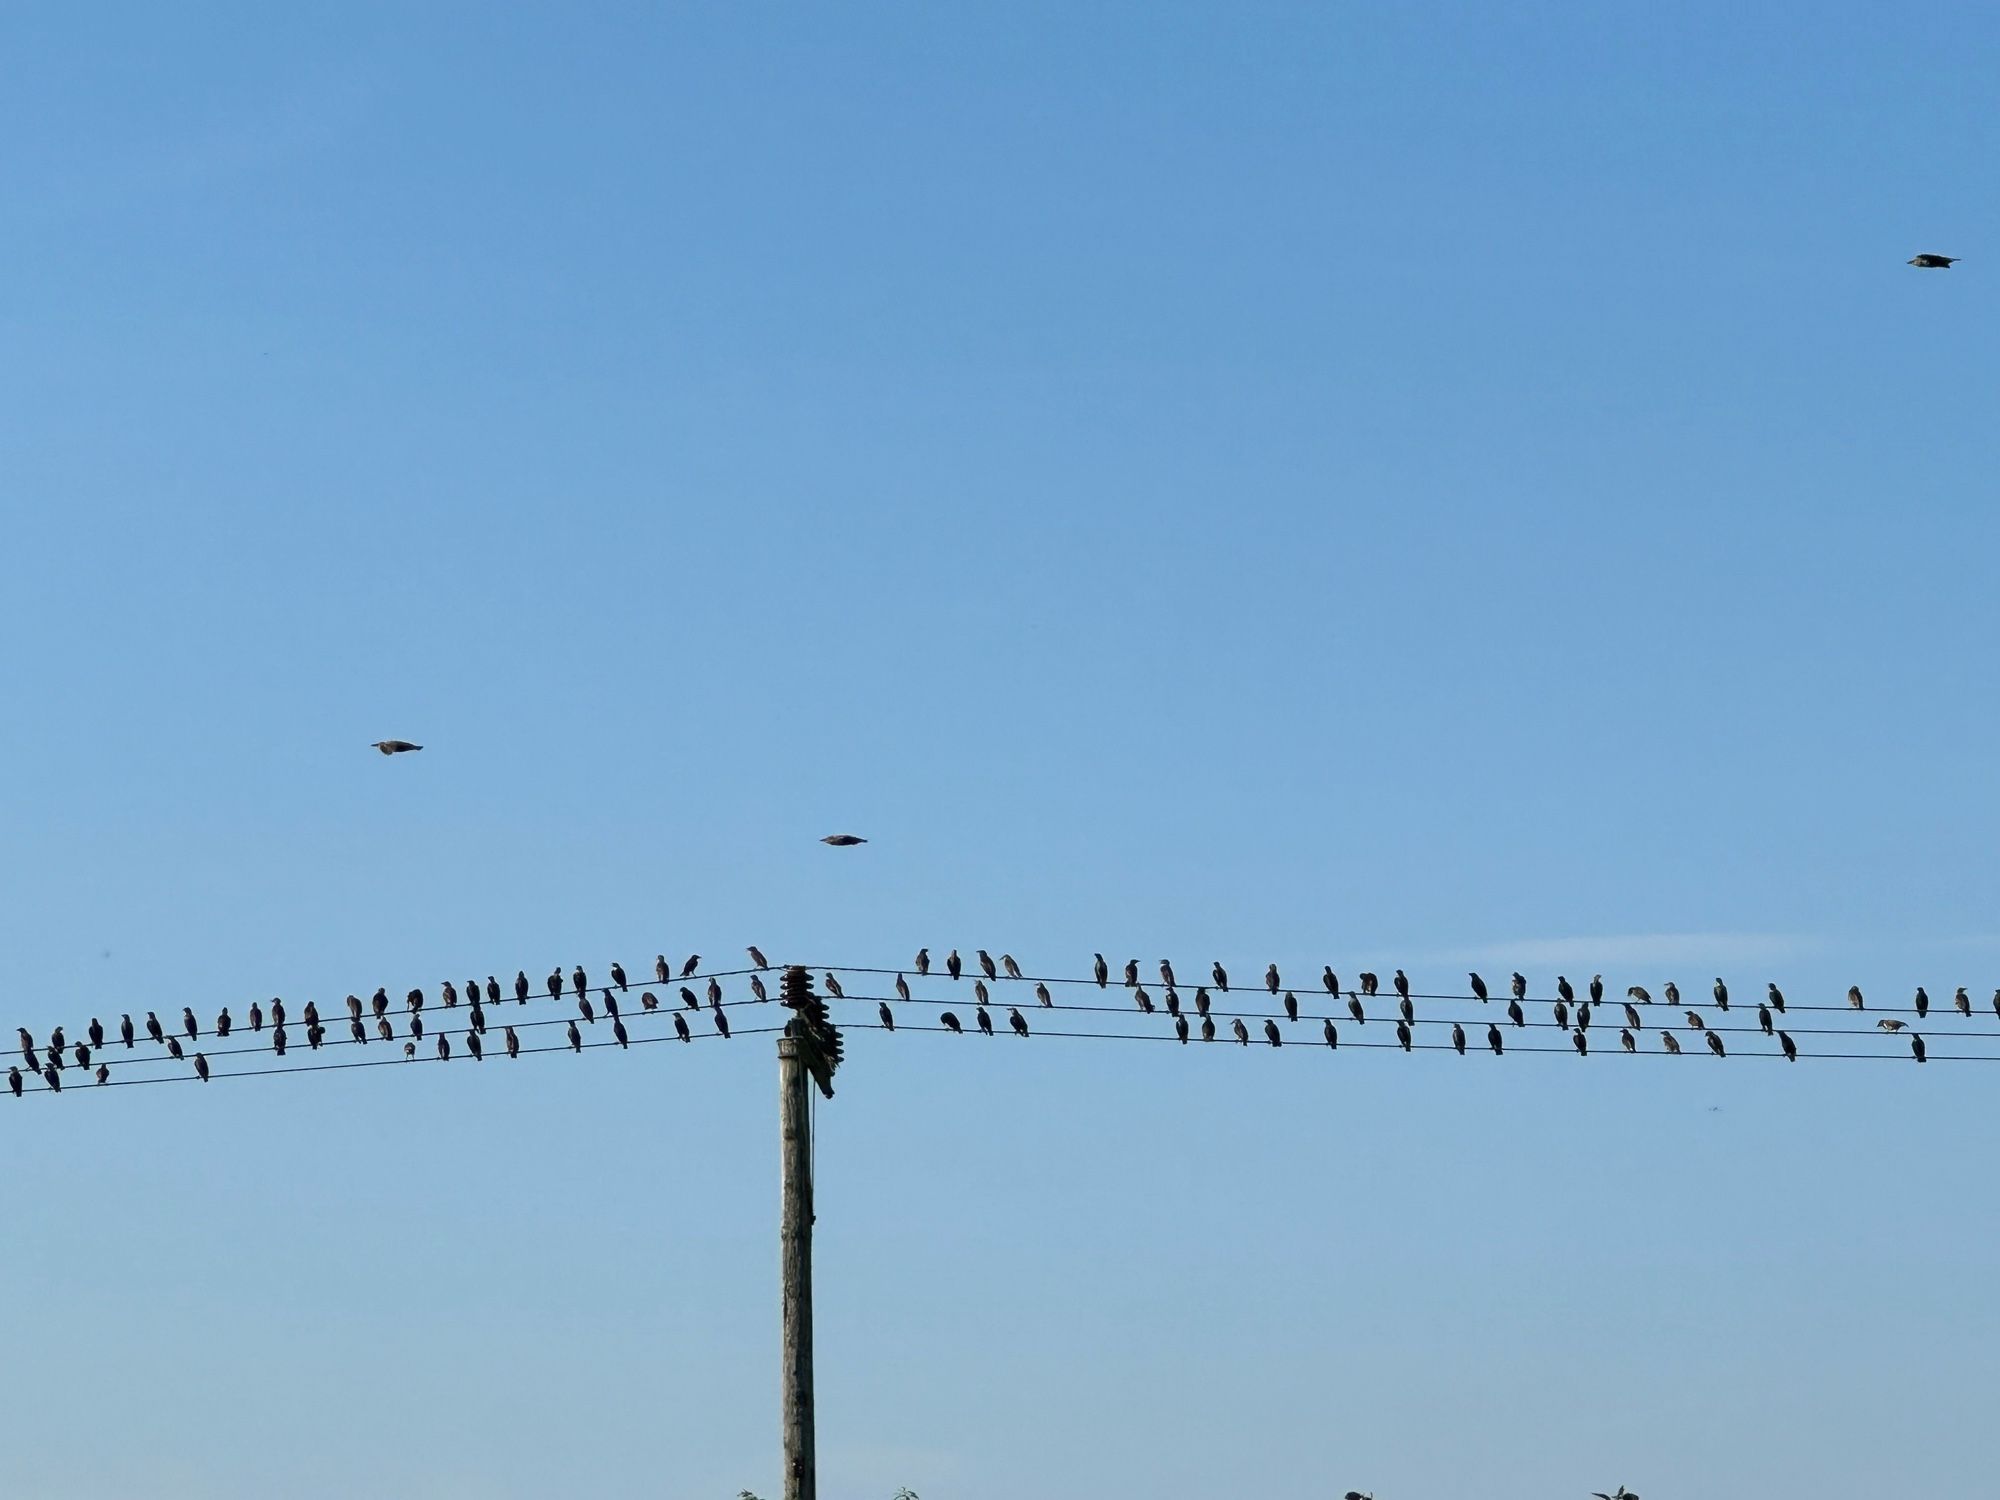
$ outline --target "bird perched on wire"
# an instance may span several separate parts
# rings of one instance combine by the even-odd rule
[[[1212,979],[1217,989],[1224,993],[1228,992],[1229,987],[1227,973],[1219,960],[1212,963]]]
[[[1504,1043],[1503,1036],[1497,1025],[1489,1024],[1487,1035],[1488,1046],[1496,1056],[1504,1054]]]
[[[1359,975],[1361,994],[1365,997],[1373,997],[1379,993],[1379,980],[1377,975],[1372,972],[1364,971]]]
[[[1323,1037],[1330,1049],[1338,1049],[1338,1032],[1331,1018],[1324,1018],[1322,1026]]]
[[[1877,1021],[1878,1030],[1891,1033],[1905,1030],[1906,1023],[1897,1019],[1884,1018]]]
[[[455,1007],[458,1002],[458,993],[453,983],[449,980],[442,982],[440,994],[444,1004],[447,1008]],[[472,992],[476,999],[476,989]]]
[[[671,976],[671,967],[663,954],[657,954],[654,969],[657,983],[666,984]],[[524,974],[520,980],[525,981]]]
[[[1475,997],[1482,1003],[1486,1003],[1489,997],[1486,984],[1483,979],[1478,973],[1469,971],[1470,986]]]
[[[1706,1023],[1698,1012],[1690,1010],[1684,1013],[1685,1020],[1691,1029],[1702,1031],[1706,1029]]]
[[[686,978],[693,976],[698,970],[700,963],[699,953],[690,955],[681,968],[679,977]]]
[[[1299,1014],[1299,1003],[1294,993],[1288,990],[1283,995],[1283,1006],[1289,1021],[1297,1022]]]
[[[1773,1034],[1774,1024],[1772,1013],[1766,1004],[1760,1003],[1758,1007],[1758,1022],[1762,1033],[1768,1036]]]
[[[643,991],[640,998],[642,1010],[648,1012],[657,1011],[660,1003],[657,996],[652,991]]]
[[[1037,1000],[1043,1007],[1052,1007],[1053,1003],[1051,993],[1045,983],[1037,981],[1034,991]]]
[[[620,963],[613,962],[610,967],[610,974],[612,982],[621,992],[628,989],[627,977]]]
[[[895,1029],[893,1014],[886,1002],[878,1002],[878,1016],[883,1029],[890,1031]]]
[[[1961,258],[1929,253],[1920,253],[1905,263],[1921,269],[1948,269]]]
[[[701,1001],[694,991],[685,985],[679,985],[678,990],[679,996],[684,1006],[689,1009],[697,1011],[700,1007]]]
[[[974,985],[975,999],[982,1004],[987,1003],[990,998],[990,993],[984,980],[979,978]]]
[[[1783,1014],[1786,1010],[1785,1000],[1781,991],[1775,983],[1768,983],[1767,988],[1767,1002],[1776,1013]],[[1727,1010],[1726,991],[1717,980],[1717,1001],[1719,1008]]]
[[[350,1017],[350,1033],[351,1039],[355,1044],[366,1045],[366,1032],[362,1022],[358,1017]]]
[[[1108,986],[1108,965],[1102,953],[1094,953],[1093,974],[1095,983],[1102,989]],[[925,972],[920,968],[919,973]]]
[[[836,976],[830,971],[824,975],[824,984],[828,993],[836,998],[844,998],[844,992]]]
[[[1018,1008],[1009,1006],[1009,1021],[1010,1029],[1019,1036],[1025,1037],[1029,1035],[1028,1025]]]
[[[1153,1013],[1155,1008],[1151,997],[1143,986],[1137,986],[1134,990],[1135,1002],[1141,1012],[1149,1014]]]
[[[1202,1018],[1200,1031],[1204,1042],[1212,1042],[1216,1036],[1216,1029],[1212,1017],[1204,1015]]]
[[[830,846],[837,847],[853,847],[866,843],[868,839],[847,833],[842,833],[822,837],[820,841]]]
[[[962,1026],[956,1015],[948,1010],[940,1014],[940,1022],[950,1031],[956,1034],[962,1034]]]
[[[1267,1017],[1262,1024],[1266,1040],[1271,1047],[1281,1046],[1281,1035],[1275,1021]]]
[[[998,979],[997,965],[986,949],[981,948],[976,950],[976,956],[983,974],[988,979]]]
[[[1511,999],[1507,1008],[1507,1015],[1514,1027],[1521,1028],[1525,1026],[1525,1018],[1523,1009],[1518,998]]]
[[[1182,1045],[1186,1044],[1189,1038],[1189,1024],[1185,1014],[1175,1013],[1174,1022],[1177,1039]]]
[[[384,756],[420,751],[424,746],[399,739],[390,739],[373,743],[371,747],[376,749]]]
[[[1366,1019],[1365,1012],[1361,999],[1350,991],[1347,1002],[1347,1007],[1350,1014],[1357,1024],[1365,1024]]]
[[[1673,981],[1669,981],[1664,985],[1663,996],[1667,1004],[1674,1006],[1680,1006],[1680,994],[1677,986]]]
[[[1407,1053],[1411,1051],[1413,1042],[1411,1029],[1408,1023],[1399,1021],[1396,1030],[1397,1039],[1403,1050]]]
[[[1241,1017],[1232,1019],[1232,1033],[1240,1044],[1247,1046],[1249,1039],[1247,1027]]]
[[[627,1032],[621,1019],[614,1019],[613,1028],[613,1035],[621,1049],[629,1048],[629,1040]],[[477,1056],[477,1038],[473,1036],[468,1036],[468,1044],[472,1046]]]
[[[151,1040],[157,1044],[163,1044],[166,1040],[164,1029],[155,1012],[148,1011],[146,1024],[147,1032]]]
[[[1636,1008],[1628,1002],[1624,1002],[1623,1008],[1627,1025],[1634,1030],[1643,1029],[1643,1022]]]
[[[1927,1017],[1930,1006],[1930,1001],[1926,989],[1920,985],[1916,991],[1913,1002],[1916,1013],[1920,1019]]]
[[[1341,985],[1338,977],[1329,965],[1324,965],[1322,975],[1322,982],[1323,986],[1329,994],[1336,997],[1340,994]]]
[[[1001,967],[1007,978],[1014,980],[1018,980],[1024,977],[1018,962],[1013,958],[1011,954],[1003,953],[1000,959]]]
[[[1788,1033],[1780,1030],[1777,1035],[1783,1053],[1788,1061],[1797,1061],[1797,1048],[1795,1043]]]
[[[1588,1048],[1587,1031],[1577,1030],[1571,1033],[1572,1045],[1580,1056],[1587,1056]]]
[[[1600,1003],[1603,996],[1604,988],[1601,974],[1593,974],[1589,984],[1589,997],[1592,1004]]]
[[[985,1035],[990,1036],[994,1034],[993,1023],[990,1014],[984,1005],[976,1006],[975,1015],[975,1021],[980,1031]]]
[[[1919,1034],[1911,1033],[1912,1055],[1917,1063],[1924,1063],[1927,1059],[1927,1049],[1923,1038]]]
[[[1197,1012],[1200,1016],[1206,1017],[1209,1013],[1211,1005],[1211,997],[1206,987],[1198,986],[1195,997],[1195,1004]]]
[[[129,1013],[123,1013],[121,1019],[119,1031],[122,1043],[128,1049],[133,1048],[135,1037],[135,1028]],[[253,1001],[252,1012],[261,1018],[261,1013]],[[260,1029],[261,1023],[260,1019],[253,1022],[253,1029]],[[1996,997],[2000,997],[2000,991],[1996,991]]]
[[[1705,1032],[1705,1039],[1710,1050],[1719,1058],[1726,1056],[1725,1046],[1720,1035],[1712,1030]]]
[[[1399,1012],[1403,1021],[1408,1022],[1414,1022],[1413,1002],[1405,992],[1400,997],[1398,1003]]]
[[[1127,961],[1124,967],[1122,981],[1124,987],[1133,988],[1138,986],[1138,962],[1135,958]]]
[[[1593,1500],[1641,1500],[1638,1495],[1628,1490],[1622,1484],[1617,1487],[1615,1491],[1608,1494],[1604,1492],[1593,1492]]]
[[[1517,1000],[1524,999],[1527,993],[1527,982],[1525,976],[1517,971],[1511,974],[1510,983],[1512,997]]]
[[[1636,1040],[1630,1028],[1622,1028],[1620,1034],[1620,1040],[1623,1050],[1628,1053],[1636,1053]]]
[[[579,992],[578,999],[578,1007],[579,1013],[586,1023],[594,1024],[595,1012],[587,993]]]
[[[1971,1011],[1971,1005],[1966,987],[1960,986],[1956,988],[1953,1000],[1954,1007],[1961,1015],[1969,1018]]]
[[[1627,994],[1630,999],[1634,999],[1646,1004],[1652,1003],[1652,997],[1645,987],[1638,985],[1628,986]]]
[[[1570,1030],[1570,1020],[1569,1009],[1566,1003],[1560,997],[1552,1007],[1553,1018],[1559,1029],[1566,1031]]]
[[[676,1033],[680,1040],[687,1042],[691,1040],[691,1034],[684,1013],[676,1012],[673,1017]]]
[[[961,977],[962,969],[962,961],[955,947],[947,956],[946,963],[947,973],[954,982]]]
[[[1662,1031],[1661,1038],[1664,1048],[1669,1054],[1678,1055],[1682,1052],[1677,1038],[1670,1032]]]
[[[183,1027],[187,1037],[191,1040],[198,1036],[198,1028],[195,1016],[190,1007],[184,1007],[183,1014]]]
[[[1274,995],[1278,994],[1281,987],[1281,982],[1278,968],[1274,962],[1267,967],[1265,983],[1268,992]]]
[[[1850,985],[1846,997],[1849,1008],[1856,1010],[1866,1009],[1862,992],[1858,986]]]
[[[566,1032],[569,1043],[573,1051],[580,1053],[582,1049],[582,1037],[575,1021],[566,1022]]]
[[[1451,1039],[1453,1047],[1458,1054],[1463,1056],[1466,1049],[1466,1038],[1462,1027],[1459,1023],[1454,1022],[1451,1029]]]

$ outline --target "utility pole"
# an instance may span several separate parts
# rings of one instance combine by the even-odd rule
[[[842,1044],[824,1003],[814,994],[809,973],[794,965],[783,976],[781,998],[795,1013],[778,1045],[781,1105],[782,1433],[786,1500],[817,1500],[812,1301],[813,1159],[808,1074],[828,1098],[833,1097],[832,1078],[841,1058]]]

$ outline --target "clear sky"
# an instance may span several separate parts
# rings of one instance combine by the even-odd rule
[[[1,914],[8,1026],[371,989],[672,952],[897,965],[923,942],[1077,974],[1092,954],[1390,971],[1449,987],[1467,966],[1820,995],[2000,985],[1996,900],[1995,109],[2000,20],[1989,5],[1613,5],[383,6],[13,5],[0,22],[0,557]],[[1969,1493],[1991,1487],[1997,1075],[1954,1067],[1180,1049],[861,1034],[819,1128],[821,1439],[826,1500],[1339,1495],[1539,1500],[1627,1483],[1650,1499]],[[1,1102],[4,1490],[31,1497],[722,1497],[777,1490],[776,1097],[769,1037],[734,1043]]]

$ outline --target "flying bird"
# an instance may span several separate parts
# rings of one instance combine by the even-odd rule
[[[846,833],[824,836],[820,841],[830,846],[837,847],[851,847],[860,845],[867,842],[866,838]]]
[[[1960,257],[1951,257],[1930,253],[1920,253],[1905,263],[1921,269],[1949,269]]]
[[[400,739],[388,739],[380,742],[372,742],[372,748],[376,748],[383,756],[389,756],[422,750],[423,746]]]

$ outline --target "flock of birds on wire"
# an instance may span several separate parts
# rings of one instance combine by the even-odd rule
[[[1449,1020],[1449,1046],[1461,1055],[1479,1046],[1503,1055],[1511,1033],[1533,1025],[1560,1029],[1580,1056],[1599,1046],[1680,1054],[1684,1048],[1670,1015],[1679,1010],[1691,1046],[1727,1057],[1724,1030],[1767,1037],[1788,1061],[1801,1053],[1785,1024],[1788,1001],[1774,982],[1755,1003],[1756,1028],[1718,1024],[1733,1004],[1729,988],[1719,976],[1711,986],[1712,1022],[1668,980],[1658,998],[1638,983],[1610,1000],[1600,974],[1579,989],[1559,974],[1553,999],[1531,998],[1526,976],[1512,972],[1503,998],[1473,971],[1468,995],[1419,995],[1399,968],[1385,986],[1374,972],[1359,973],[1350,987],[1327,965],[1316,978],[1331,1010],[1306,1013],[1274,962],[1261,975],[1261,987],[1280,1013],[1232,1010],[1230,975],[1219,961],[1185,1001],[1172,960],[1159,959],[1157,999],[1132,958],[1116,977],[1102,953],[1094,955],[1090,979],[1029,976],[1011,954],[978,949],[970,966],[953,950],[937,965],[925,947],[909,966],[921,983],[970,978],[972,1020],[940,1008],[937,1027],[952,1033],[1030,1035],[1034,1010],[1123,1011],[1124,1005],[1058,1004],[1050,984],[1125,990],[1139,1014],[1164,1017],[1179,1043],[1217,1041],[1219,1019],[1233,1043],[1281,1047],[1301,1020],[1319,1022],[1317,1041],[1338,1049],[1342,1024],[1388,1023],[1401,1050],[1414,1051],[1417,1027],[1447,1022],[1418,1016],[1418,1001],[1473,1001],[1497,1007],[1477,1040],[1460,1020]],[[212,1076],[208,1052],[268,1050],[280,1060],[300,1042],[313,1053],[330,1042],[401,1044],[401,1058],[415,1061],[424,1043],[440,1061],[462,1056],[481,1062],[490,1048],[518,1058],[523,1049],[518,1029],[557,1023],[496,1017],[499,1038],[489,1040],[489,1014],[505,1004],[574,997],[576,1016],[564,1028],[569,1050],[583,1051],[586,1028],[607,1022],[608,1045],[632,1046],[628,1021],[669,1020],[678,1040],[691,1041],[702,1010],[715,1036],[732,1034],[726,1006],[774,1000],[763,976],[776,968],[752,945],[749,968],[704,973],[699,953],[674,966],[663,953],[654,959],[653,978],[670,1000],[644,988],[635,999],[623,965],[611,963],[607,981],[595,984],[582,965],[554,969],[539,988],[520,970],[506,991],[495,975],[440,986],[432,1010],[422,988],[409,989],[399,1003],[381,986],[366,1000],[352,993],[325,1014],[310,1000],[295,1015],[282,999],[250,1004],[240,1021],[225,1006],[206,1027],[191,1007],[182,1007],[177,1024],[150,1010],[139,1023],[127,1012],[110,1028],[94,1017],[74,1039],[60,1026],[39,1040],[25,1026],[18,1029],[19,1062],[7,1068],[7,1087],[17,1098],[33,1087],[60,1093],[71,1069],[101,1085],[112,1081],[111,1063],[145,1044],[150,1050],[134,1060],[183,1062],[202,1083]],[[879,1030],[897,1030],[897,1004],[943,1005],[914,995],[907,971],[848,968],[824,972],[824,994],[835,1001],[875,1001]],[[1906,1033],[1910,1055],[1921,1064],[1929,1056],[1925,1039],[1899,1016],[1881,1015],[1874,1024],[1882,1034]],[[839,974],[855,979],[893,973],[894,997],[846,993]],[[1970,1018],[1974,1002],[1962,985],[1940,1009]],[[751,1000],[725,1000],[722,978],[745,976]],[[1859,987],[1848,988],[1845,1007],[1805,1007],[1863,1012],[1868,1005]],[[1922,1022],[1934,1005],[1921,985],[1908,1008]],[[1549,1006],[1549,1021],[1529,1021],[1528,1006]],[[1017,984],[1022,1002],[1009,1004],[1008,991]],[[1989,1003],[2000,1018],[2000,988]]]

